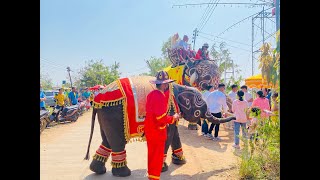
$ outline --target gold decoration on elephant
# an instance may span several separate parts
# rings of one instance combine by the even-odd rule
[[[136,97],[133,98],[137,98],[137,103],[138,113],[137,117],[145,117],[146,115],[146,99],[148,94],[155,89],[156,89],[155,85],[150,83],[149,81],[155,78],[151,76],[133,76],[135,77],[130,77],[131,80],[136,92]]]
[[[104,89],[100,91],[101,94],[105,94],[106,92],[110,92],[116,90],[120,89],[119,88],[117,81],[115,81],[113,82],[108,85]]]
[[[144,125],[139,125],[137,128],[137,132],[142,134],[144,131]]]

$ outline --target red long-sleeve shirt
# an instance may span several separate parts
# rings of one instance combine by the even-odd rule
[[[163,140],[164,142],[167,138],[167,127],[166,129],[167,124],[171,124],[175,122],[172,116],[167,116],[168,99],[163,92],[162,92],[158,90],[154,90],[148,94],[146,104],[146,117],[144,122],[145,124],[144,130],[147,141],[150,139]]]
[[[209,59],[208,53],[204,56],[206,57],[203,57],[203,53],[201,47],[197,52],[196,57],[195,55],[195,60],[199,60],[204,59],[204,58]]]

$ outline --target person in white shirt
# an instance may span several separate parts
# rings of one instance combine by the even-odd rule
[[[213,86],[209,85],[207,86],[206,86],[204,91],[202,91],[202,98],[207,104],[207,98],[210,94]],[[202,135],[206,137],[208,133],[208,125],[206,121],[204,119],[201,125],[202,129],[201,127]]]
[[[231,89],[231,91],[228,95],[231,100],[231,102],[232,102],[237,99],[237,97],[238,85],[234,84],[231,86],[232,91]],[[233,129],[234,126],[232,121],[226,123],[225,122],[224,127],[228,129]],[[232,109],[231,107],[230,111]]]
[[[245,85],[241,86],[241,89],[244,93],[244,98],[248,103],[249,107],[251,107],[253,100],[253,99],[251,94],[247,92],[247,87],[248,86]]]
[[[232,89],[230,93],[228,94],[232,101],[232,102],[237,99],[237,97],[238,85],[234,84],[231,86]]]
[[[209,112],[214,116],[218,118],[222,118],[222,109],[224,113],[227,113],[228,109],[229,109],[226,102],[226,96],[224,93],[225,89],[225,85],[223,84],[219,84],[218,86],[218,90],[216,90],[210,93],[210,94],[207,98],[207,103]],[[210,138],[212,138],[214,140],[220,140],[220,137],[218,137],[219,128],[220,124],[214,124],[212,123],[209,129],[207,137]],[[215,128],[215,133],[213,138],[212,133],[214,126]]]

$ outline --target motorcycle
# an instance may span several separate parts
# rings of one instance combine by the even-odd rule
[[[40,134],[41,134],[48,124],[51,122],[49,116],[50,111],[46,110],[40,110]]]
[[[80,99],[79,97],[78,101],[79,111],[78,110],[79,114],[79,115],[83,115],[84,111],[85,113],[86,107],[87,105],[86,100]]]
[[[67,106],[62,109],[62,107],[59,107],[59,108],[56,106],[53,112],[50,117],[50,120],[53,120],[57,122],[64,122],[69,121],[73,122],[77,121],[77,120],[79,116],[79,105],[74,105],[72,106]]]

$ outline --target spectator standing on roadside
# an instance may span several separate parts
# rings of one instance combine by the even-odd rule
[[[71,106],[72,105],[76,105],[78,102],[78,96],[79,98],[78,92],[77,92],[75,87],[72,87],[72,89],[70,93],[68,95],[69,101]]]
[[[40,85],[40,110],[46,110],[45,105],[46,96],[43,90],[42,85],[41,83]]]

